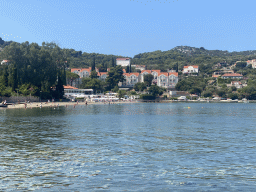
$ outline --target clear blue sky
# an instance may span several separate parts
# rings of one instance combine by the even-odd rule
[[[35,42],[41,45],[43,41],[48,42],[54,41],[62,48],[72,48],[78,51],[93,53],[113,54],[132,57],[139,53],[149,52],[157,50],[165,51],[181,45],[196,47],[204,47],[211,50],[215,49],[233,51],[256,50],[256,18],[255,14],[256,0],[150,0],[58,0],[0,0],[0,36],[4,40],[11,40],[19,42],[29,41],[30,43]]]

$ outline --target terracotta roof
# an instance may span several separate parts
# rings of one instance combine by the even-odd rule
[[[222,75],[212,75],[212,77],[217,78]]]
[[[161,73],[161,70],[150,70],[153,72]]]
[[[116,58],[116,60],[130,60],[130,58]]]
[[[98,76],[101,76],[105,74],[107,75],[108,72],[98,72]]]
[[[90,72],[91,71],[91,67],[87,68],[73,68],[72,67],[71,72],[77,71],[81,72],[86,71]]]
[[[232,81],[231,84],[233,84],[237,83],[241,85],[243,84],[239,81]]]
[[[196,65],[193,65],[189,66],[184,66],[184,68],[193,67],[194,68],[198,68],[198,66]]]
[[[174,75],[178,77],[178,72],[169,72],[169,76],[172,75]]]
[[[125,73],[122,75],[127,76],[129,76],[127,77],[134,75],[138,77],[139,75],[139,73]]]
[[[222,74],[222,78],[223,76],[230,77],[243,77],[243,75],[236,73],[227,73],[223,75]]]
[[[170,73],[166,72],[160,72],[162,73],[158,73],[158,77],[159,76],[163,75],[168,77],[168,74]]]
[[[151,73],[151,70],[142,70],[141,73],[148,72],[146,73]]]
[[[78,88],[70,86],[71,85],[64,85],[64,87],[63,85],[64,89],[78,89]]]

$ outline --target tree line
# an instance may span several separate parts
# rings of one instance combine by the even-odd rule
[[[37,43],[33,43],[25,42],[20,44],[13,41],[10,45],[4,47],[0,53],[0,57],[1,61],[4,59],[9,61],[7,65],[2,65],[0,69],[0,74],[1,78],[0,85],[1,89],[0,92],[1,96],[9,96],[15,92],[20,93],[24,95],[30,95],[39,96],[42,98],[54,98],[59,99],[63,97],[64,92],[63,85],[66,84],[66,70],[67,56],[66,52],[54,43],[47,43],[43,42],[41,47]]]

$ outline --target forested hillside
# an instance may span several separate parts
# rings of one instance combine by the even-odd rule
[[[18,91],[24,95],[30,94],[40,96],[44,98],[54,97],[55,98],[61,98],[63,94],[63,85],[66,80],[66,74],[70,68],[83,68],[92,66],[92,62],[98,68],[106,70],[106,68],[114,66],[114,60],[118,57],[123,56],[101,54],[97,53],[88,53],[71,49],[62,49],[54,43],[47,43],[43,42],[42,45],[27,42],[21,43],[5,41],[0,38],[0,61],[5,60],[10,60],[9,65],[2,65],[0,69],[0,95],[4,96],[8,96]],[[142,64],[147,66],[147,69],[159,69],[163,71],[170,69],[181,71],[185,65],[198,65],[200,70],[198,77],[186,77],[180,73],[179,82],[176,87],[177,90],[189,91],[192,93],[211,93],[218,92],[219,88],[215,81],[211,77],[212,73],[217,70],[213,69],[213,66],[218,63],[224,63],[229,66],[240,61],[241,66],[237,65],[234,71],[243,75],[248,81],[248,85],[253,88],[252,93],[246,95],[249,98],[256,98],[248,95],[256,94],[256,87],[253,87],[256,80],[256,70],[246,66],[246,60],[256,59],[256,51],[231,52],[216,50],[207,50],[202,47],[198,48],[183,46],[179,46],[167,51],[157,51],[145,53],[141,53],[131,58],[132,64]],[[212,89],[209,89],[209,83],[212,79]],[[226,83],[231,82],[222,82],[224,88]],[[219,80],[219,85],[222,83]]]
[[[231,65],[238,61],[246,61],[249,59],[256,59],[256,50],[252,51],[232,52],[217,50],[208,50],[203,47],[199,48],[184,46],[179,46],[167,51],[157,51],[138,54],[131,58],[132,64],[141,64],[146,65],[148,69],[160,69],[165,72],[168,69],[172,69],[176,70],[178,66],[180,70],[186,65],[199,65],[200,71],[205,72],[211,69],[214,64],[221,62],[225,62]],[[89,67],[95,57],[96,67],[110,67],[112,64],[112,59],[123,56],[117,55],[109,55],[97,53],[88,53],[71,49],[62,49],[66,56],[68,68],[85,67]],[[11,41],[5,41],[0,38],[0,49],[10,45]]]

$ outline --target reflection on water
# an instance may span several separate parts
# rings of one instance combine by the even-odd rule
[[[0,191],[28,190],[58,191],[63,190],[80,191],[89,190],[93,191],[98,190],[120,191],[124,190],[135,191],[165,191],[170,189],[178,191],[218,191],[222,190],[235,191],[241,190],[246,191],[252,191],[256,184],[256,156],[255,104],[215,104],[207,103],[199,104],[177,103],[171,104],[136,104],[94,105],[71,107],[25,109],[12,110],[8,109],[0,110]]]

